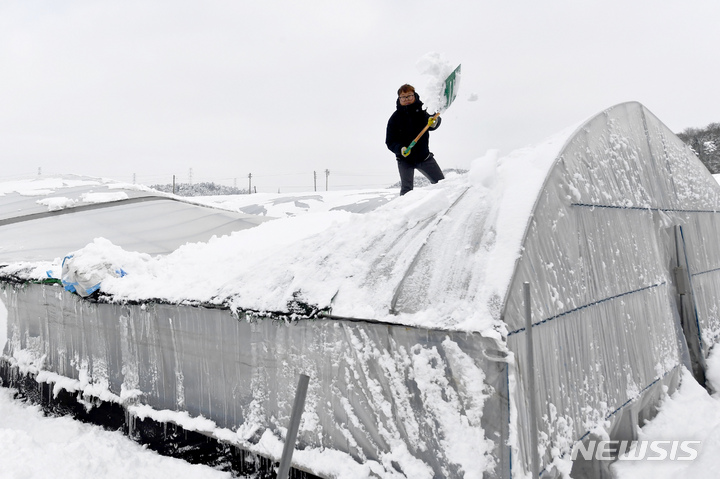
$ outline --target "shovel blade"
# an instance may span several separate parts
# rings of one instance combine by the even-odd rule
[[[441,110],[446,110],[456,98],[459,88],[459,84],[461,73],[461,65],[457,65],[459,66],[447,77],[445,81],[445,85],[444,94],[445,104]]]

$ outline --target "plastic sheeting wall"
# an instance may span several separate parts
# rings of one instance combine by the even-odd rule
[[[718,340],[720,333],[720,305],[718,301],[718,292],[720,288],[720,231],[720,221],[715,217],[720,213],[708,212],[703,214],[699,213],[688,217],[684,224],[682,231],[682,241],[694,299],[692,306],[696,308],[697,320],[701,335],[701,345],[705,358],[709,354],[709,350]]]
[[[160,304],[139,306],[90,303],[53,285],[5,285],[1,296],[8,309],[8,343],[3,354],[11,357],[21,352],[36,358],[45,357],[44,369],[72,379],[86,374],[94,384],[105,385],[118,396],[122,388],[142,390],[141,402],[158,410],[169,409],[203,416],[216,422],[219,427],[242,431],[239,435],[253,445],[267,429],[280,438],[288,424],[299,372],[310,375],[311,380],[298,447],[342,450],[359,462],[376,461],[388,477],[402,471],[408,477],[423,477],[412,470],[432,471],[430,477],[462,477],[464,473],[486,471],[485,477],[509,477],[509,450],[504,439],[508,437],[507,380],[506,363],[488,360],[495,343],[476,334],[425,330],[380,323],[316,320],[301,321],[290,324],[269,320],[250,322],[232,317],[228,311]]]
[[[689,148],[642,105],[631,102],[606,110],[585,124],[565,145],[547,179],[527,229],[524,250],[507,296],[504,318],[509,327],[508,346],[516,355],[517,389],[513,399],[518,412],[521,454],[513,466],[528,470],[531,427],[528,409],[526,335],[521,284],[530,282],[539,410],[541,469],[547,470],[555,455],[569,454],[574,443],[587,437],[590,430],[607,422],[611,439],[633,439],[636,424],[651,411],[660,396],[662,385],[676,386],[681,364],[687,364],[687,348],[680,321],[677,290],[673,270],[686,251],[694,294],[689,295],[695,302],[706,354],[720,327],[717,305],[720,294],[720,247],[717,240],[720,229],[720,188]],[[674,226],[681,226],[686,245],[677,244]]]

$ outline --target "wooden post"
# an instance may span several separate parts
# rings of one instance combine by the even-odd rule
[[[289,472],[292,457],[295,447],[300,422],[304,407],[309,381],[309,375],[301,374],[299,379],[294,402],[289,425],[277,476],[278,479],[287,479]]]

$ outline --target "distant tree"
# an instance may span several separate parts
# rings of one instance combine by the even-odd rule
[[[712,123],[704,128],[686,128],[683,132],[678,134],[678,137],[691,147],[700,160],[708,169],[712,174],[716,174],[720,173],[720,123]]]
[[[203,182],[194,184],[186,183],[175,183],[175,194],[179,196],[185,196],[189,197],[198,196],[207,196],[230,195],[247,194],[247,190],[234,187],[219,185],[212,182]],[[159,191],[169,193],[173,193],[173,184],[158,184],[149,186]]]

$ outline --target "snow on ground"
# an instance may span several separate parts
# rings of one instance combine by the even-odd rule
[[[134,479],[191,478],[195,479],[230,478],[230,474],[199,465],[192,465],[182,460],[161,456],[139,445],[120,432],[107,431],[98,426],[85,424],[68,417],[46,417],[39,407],[13,398],[15,390],[0,387],[0,479],[76,479],[80,477],[93,477],[107,479]],[[6,339],[7,309],[0,301],[0,352],[4,347]]]
[[[68,417],[46,417],[39,407],[13,399],[13,390],[0,387],[0,477],[7,479],[75,479],[83,477],[110,479],[150,479],[177,478],[211,479],[230,478],[231,474],[200,465],[193,465],[181,460],[162,456],[139,445],[119,432],[107,431],[97,426],[85,424]]]
[[[617,479],[668,479],[683,478],[708,479],[720,477],[720,400],[720,350],[715,348],[707,360],[708,368],[708,379],[712,388],[718,392],[710,394],[696,382],[688,370],[684,371],[680,388],[662,402],[658,415],[641,429],[638,440],[700,441],[698,457],[692,461],[665,460],[661,461],[643,460],[620,460],[611,465]]]

